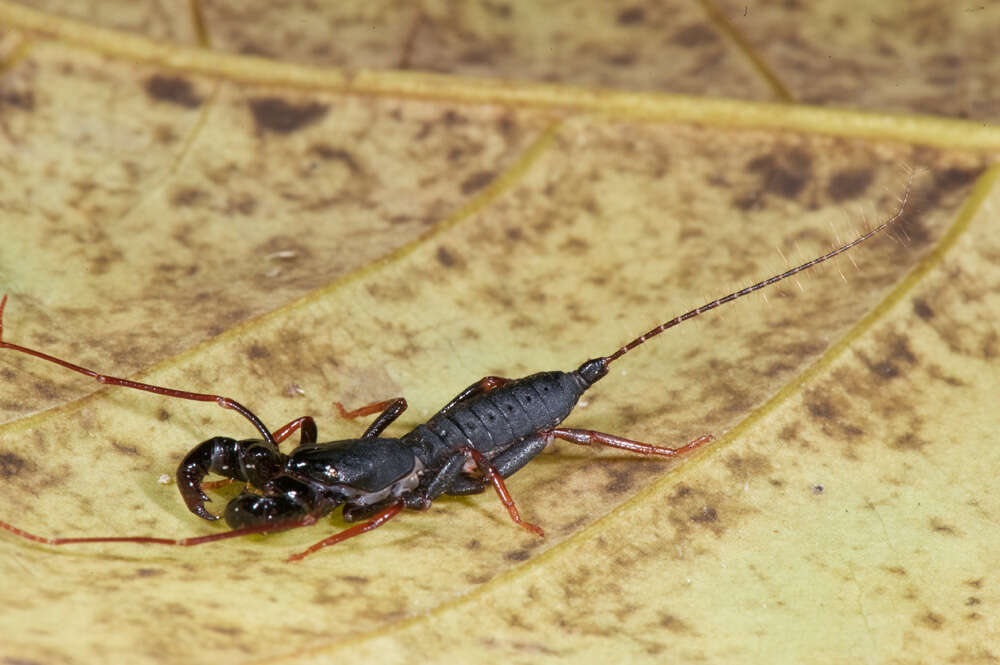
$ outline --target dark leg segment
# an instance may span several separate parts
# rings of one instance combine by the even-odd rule
[[[582,445],[598,444],[621,449],[638,454],[674,457],[688,452],[712,440],[713,435],[703,435],[676,449],[657,446],[627,439],[608,434],[590,430],[558,428],[549,431],[548,435]]]
[[[3,326],[2,322],[3,312],[7,299],[5,294],[0,301],[0,349],[6,348],[45,360],[90,377],[103,384],[132,388],[170,397],[207,402],[216,402],[220,407],[236,411],[248,419],[269,443],[275,443],[273,436],[260,419],[248,409],[234,400],[219,395],[195,393],[157,386],[101,374],[91,370],[33,349],[2,341]]]
[[[352,411],[348,412],[340,402],[333,402],[341,417],[351,419],[382,411],[379,417],[370,425],[361,438],[366,439],[378,437],[382,432],[406,410],[408,406],[405,398],[396,398],[366,405]]]
[[[275,431],[273,435],[276,443],[280,443],[297,430],[301,430],[300,441],[300,445],[305,444],[315,444],[318,440],[318,430],[312,417],[304,416],[292,421]]]
[[[444,415],[454,409],[458,404],[471,398],[490,391],[509,383],[511,380],[507,378],[494,376],[488,376],[481,379],[464,390],[440,410],[439,414]]]

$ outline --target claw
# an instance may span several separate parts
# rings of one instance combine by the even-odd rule
[[[201,482],[209,472],[218,470],[213,468],[213,462],[225,457],[226,448],[235,450],[237,443],[234,439],[223,437],[215,437],[198,445],[187,454],[177,470],[177,480],[178,488],[185,503],[191,512],[201,518],[210,521],[217,521],[221,517],[206,510],[204,503],[212,501],[201,487]]]

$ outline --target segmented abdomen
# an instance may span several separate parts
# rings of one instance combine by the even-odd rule
[[[556,426],[569,415],[586,387],[576,373],[554,372],[543,372],[512,381],[502,386],[458,403],[449,411],[440,412],[409,434],[403,437],[404,441],[423,444],[428,457],[440,459],[439,455],[462,446],[471,445],[490,458],[526,437]]]

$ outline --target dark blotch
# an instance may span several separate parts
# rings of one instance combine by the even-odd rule
[[[324,144],[318,144],[311,147],[310,152],[324,160],[331,161],[338,161],[342,163],[349,169],[356,174],[361,172],[361,169],[354,157],[349,151]]]
[[[965,602],[966,606],[972,606],[976,605],[981,604],[981,600],[974,596],[969,596]]]
[[[150,568],[140,568],[136,570],[137,577],[151,577],[163,574],[164,571],[160,569]]]
[[[175,206],[182,207],[193,206],[201,200],[208,198],[208,194],[200,189],[187,187],[178,190],[174,193],[171,199],[171,203]]]
[[[316,103],[310,103],[295,105],[277,97],[254,98],[249,101],[250,108],[259,129],[284,134],[291,133],[316,122],[323,118],[329,110],[327,105]]]
[[[511,561],[523,561],[527,560],[530,556],[530,552],[526,550],[517,550],[519,551],[514,551],[507,554],[506,558]]]
[[[32,91],[20,91],[8,90],[0,92],[0,105],[11,107],[25,111],[33,111],[35,107],[35,99]]]
[[[187,79],[180,77],[172,77],[160,75],[155,75],[146,80],[146,91],[151,97],[157,100],[175,104],[187,108],[196,108],[203,102],[202,98],[195,94],[192,84]]]
[[[7,479],[18,475],[25,467],[27,463],[24,458],[14,453],[6,452],[0,454],[0,477]]]
[[[683,620],[672,614],[666,613],[662,613],[659,618],[658,621],[659,626],[675,633],[686,632],[690,630]]]
[[[934,183],[937,188],[946,190],[958,188],[968,185],[973,181],[981,174],[983,169],[973,169],[969,170],[956,168],[952,168],[939,172],[935,172]]]
[[[930,611],[929,611],[921,617],[920,622],[927,627],[934,630],[940,630],[943,626],[946,620],[942,616]]]
[[[891,379],[899,376],[900,372],[896,365],[889,361],[882,361],[884,362],[875,363],[870,366],[871,371],[879,377],[883,379]]]
[[[643,22],[646,17],[645,9],[642,7],[630,7],[621,10],[617,17],[617,23],[620,25],[632,26]]]
[[[934,532],[949,535],[956,535],[956,528],[944,522],[938,518],[931,518],[931,527]]]
[[[827,189],[828,193],[833,200],[838,202],[859,197],[869,188],[873,179],[873,173],[867,169],[847,169],[834,174],[829,183]]]
[[[246,352],[251,360],[260,360],[268,358],[272,355],[268,348],[258,344],[252,344]]]
[[[441,122],[447,126],[465,125],[469,120],[454,110],[448,109],[441,117]]]
[[[706,506],[699,512],[691,516],[691,521],[698,523],[711,523],[719,521],[717,511],[713,508]]]
[[[822,485],[817,484],[817,485],[812,486],[812,492],[817,495],[823,494],[824,490],[824,486]]]
[[[455,257],[455,255],[448,251],[448,248],[443,245],[438,247],[437,256],[438,262],[446,268],[453,268],[458,261]]]
[[[606,491],[613,493],[621,493],[630,489],[632,485],[632,474],[628,471],[617,471],[608,469],[608,472],[612,479],[605,487]]]
[[[819,418],[827,420],[833,420],[837,415],[837,411],[830,401],[819,397],[812,396],[807,398],[806,406],[810,414],[815,418]]]
[[[793,149],[784,153],[763,155],[750,161],[747,166],[749,171],[759,174],[762,179],[762,188],[768,192],[789,199],[794,199],[801,193],[812,174],[812,160],[805,151],[798,149]]]
[[[139,454],[138,449],[133,446],[129,446],[113,441],[111,444],[114,449],[123,454],[131,456],[138,456]]]
[[[493,171],[479,171],[471,175],[463,181],[460,187],[463,194],[468,195],[482,188],[490,183],[496,175]]]
[[[716,35],[710,28],[703,24],[695,24],[681,29],[674,34],[671,40],[673,44],[686,48],[690,48],[714,42],[717,38]]]
[[[921,319],[926,321],[932,319],[934,316],[934,311],[928,304],[926,301],[920,298],[916,298],[913,302],[913,309],[915,314]]]

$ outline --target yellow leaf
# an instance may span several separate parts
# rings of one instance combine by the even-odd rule
[[[575,368],[679,313],[819,254],[896,209],[910,171],[918,171],[902,224],[843,259],[684,324],[620,359],[566,423],[672,447],[708,432],[718,440],[671,464],[561,442],[507,482],[525,518],[545,527],[544,540],[513,526],[493,494],[437,501],[427,513],[405,513],[383,528],[290,565],[282,559],[346,526],[338,516],[307,529],[186,548],[104,543],[51,547],[0,532],[0,653],[8,662],[543,662],[973,662],[997,656],[996,517],[998,349],[997,128],[986,123],[902,112],[988,118],[992,58],[978,58],[997,31],[995,12],[935,13],[700,5],[572,9],[489,3],[457,10],[432,3],[313,8],[207,3],[165,17],[141,3],[49,3],[46,10],[0,1],[2,220],[0,291],[9,293],[3,337],[109,374],[237,398],[272,427],[312,414],[325,441],[359,436],[365,424],[337,418],[333,400],[353,406],[404,395],[410,406],[390,432],[415,427],[478,377]],[[32,357],[0,354],[0,519],[45,536],[186,536],[224,531],[189,514],[168,477],[191,446],[214,435],[253,437],[248,422],[215,406],[103,386]],[[894,57],[927,65],[928,79],[881,66]],[[795,99],[896,113],[791,104]],[[216,512],[236,489],[216,492]],[[968,97],[948,94],[955,76]]]

